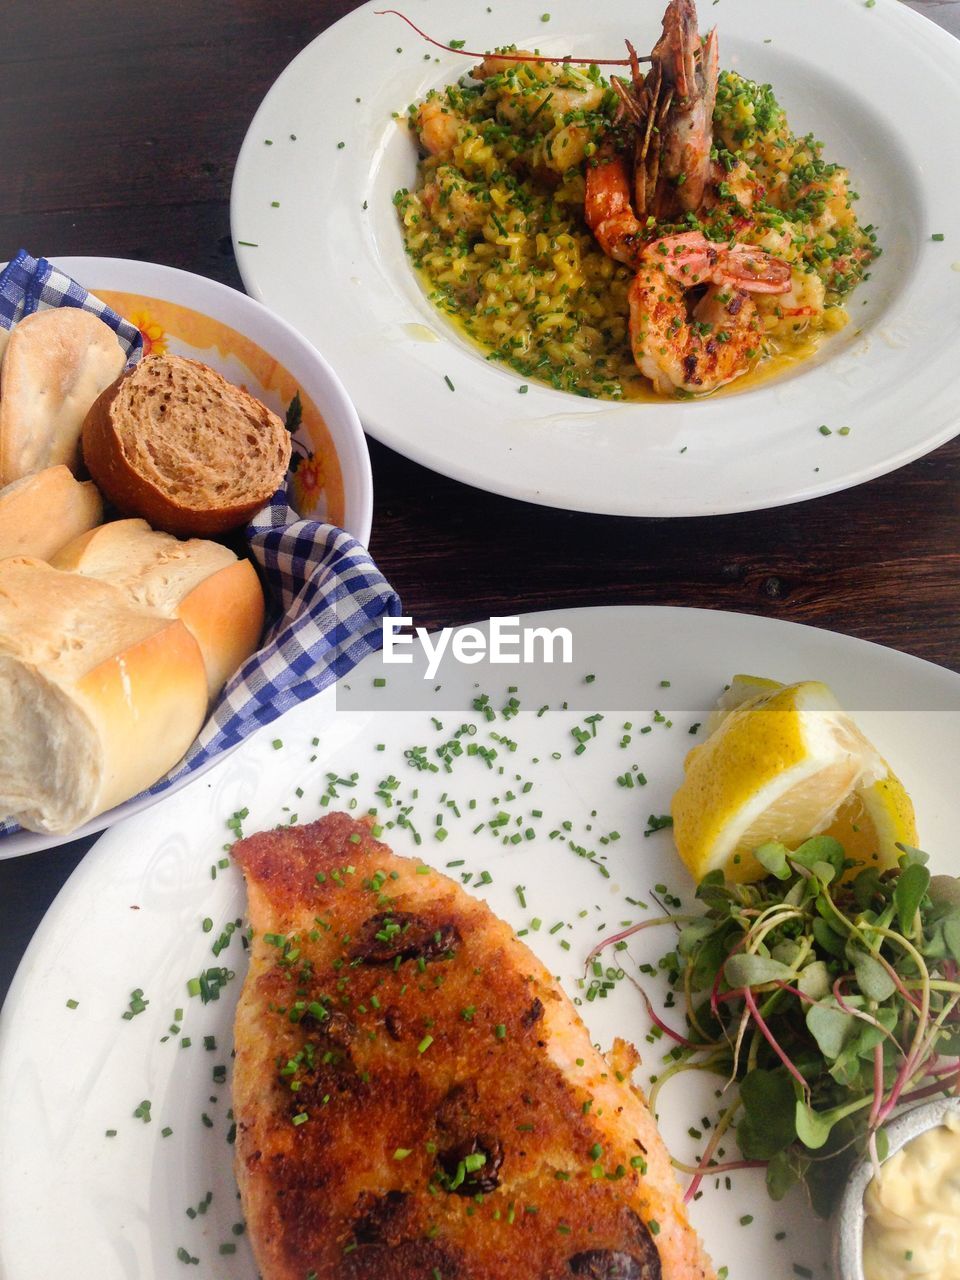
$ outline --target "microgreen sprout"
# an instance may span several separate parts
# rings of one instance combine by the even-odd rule
[[[885,1149],[883,1126],[900,1104],[960,1088],[960,880],[947,876],[930,877],[924,852],[903,846],[898,868],[882,871],[871,865],[858,870],[831,836],[815,836],[793,851],[774,841],[760,847],[755,857],[769,874],[754,884],[730,883],[719,870],[704,877],[697,890],[702,914],[670,914],[641,922],[602,940],[587,960],[643,928],[670,923],[679,930],[675,948],[661,959],[659,968],[686,1003],[686,1026],[680,1031],[667,1026],[643,993],[652,1022],[675,1043],[650,1095],[651,1107],[666,1081],[689,1069],[709,1070],[739,1083],[739,1093],[722,1113],[697,1166],[680,1166],[693,1175],[685,1198],[693,1198],[704,1176],[759,1164],[765,1165],[769,1193],[779,1200],[794,1183],[804,1183],[816,1209],[826,1215],[853,1160],[866,1151],[878,1160]],[[723,1134],[735,1122],[741,1159],[721,1163],[714,1157]]]

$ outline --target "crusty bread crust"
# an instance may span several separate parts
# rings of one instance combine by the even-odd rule
[[[151,356],[104,391],[92,405],[84,423],[82,441],[84,462],[103,492],[123,513],[143,516],[155,528],[179,535],[215,535],[240,525],[263,506],[282,484],[292,452],[289,434],[280,419],[244,390],[232,385],[210,368],[182,356]]]
[[[199,644],[206,666],[210,699],[214,699],[247,659],[257,650],[264,625],[265,607],[263,591],[255,568],[249,560],[241,559],[212,574],[184,598],[176,613]]]
[[[154,530],[141,518],[112,521],[78,537],[60,550],[52,561],[54,567],[72,571],[118,586],[136,606],[156,611],[166,618],[180,618],[199,644],[207,671],[209,698],[214,699],[231,676],[257,648],[263,628],[265,608],[262,588],[254,566],[219,543],[198,539],[180,541],[166,533]]]
[[[0,559],[10,556],[25,555],[48,561],[66,544],[99,524],[103,517],[103,503],[94,483],[77,481],[66,465],[59,464],[16,481],[0,490]]]
[[[33,313],[23,318],[10,333],[0,367],[0,484],[4,485],[60,462],[75,470],[79,460],[79,441],[82,424],[92,401],[121,373],[125,356],[115,334],[100,318],[78,308],[63,307]]]
[[[98,728],[98,737],[103,750],[99,790],[92,814],[83,815],[82,821],[121,803],[153,784],[180,760],[201,730],[207,711],[206,681],[196,642],[181,621],[166,621],[164,627],[153,635],[111,657],[90,672],[76,685],[76,698]]]
[[[180,759],[201,728],[207,708],[207,682],[200,648],[183,623],[134,606],[118,588],[26,557],[0,560],[0,816],[11,817],[29,830],[64,834],[154,783]]]

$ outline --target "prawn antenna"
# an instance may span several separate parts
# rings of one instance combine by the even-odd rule
[[[618,59],[602,59],[575,57],[570,55],[556,56],[546,56],[523,54],[497,53],[498,60],[528,63],[550,63],[607,66],[632,66],[635,61],[646,62],[651,60],[649,56],[638,57],[634,54],[630,57]],[[468,50],[459,45],[449,44],[438,41],[418,26],[406,14],[394,9],[375,11],[375,16],[396,16],[408,24],[421,38],[435,47],[467,57],[484,59],[490,51],[479,52]]]

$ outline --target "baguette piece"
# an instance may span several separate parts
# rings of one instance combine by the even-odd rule
[[[10,556],[25,555],[48,561],[66,544],[99,524],[103,518],[103,503],[94,483],[77,481],[67,466],[58,464],[30,476],[23,477],[0,490],[0,559]]]
[[[60,462],[77,470],[81,429],[88,409],[102,391],[118,377],[126,359],[113,330],[94,314],[75,307],[61,307],[33,313],[18,321],[7,341],[0,366],[0,486]]]
[[[168,618],[180,618],[198,643],[206,665],[209,698],[213,699],[243,662],[256,650],[264,623],[264,596],[257,574],[249,559],[240,560],[230,549],[216,542],[198,539],[181,541],[168,534],[154,530],[142,519],[134,518],[110,522],[80,536],[59,551],[52,561],[55,568],[72,571],[116,585],[132,603]]]
[[[34,558],[16,557],[0,561],[0,814],[35,832],[65,834],[148,787],[178,762],[200,730],[207,708],[207,681],[199,647],[183,623],[133,606],[115,586],[56,569]]]
[[[208,535],[222,533],[248,520],[280,488],[290,460],[292,441],[282,421],[256,399],[204,365],[175,355],[150,356],[108,388],[93,404],[84,422],[82,444],[85,463],[106,497],[125,514],[142,516],[154,527],[178,535]]]

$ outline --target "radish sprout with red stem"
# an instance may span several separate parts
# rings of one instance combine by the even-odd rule
[[[857,873],[836,840],[817,835],[792,852],[776,842],[762,846],[755,855],[768,874],[755,884],[729,884],[719,872],[708,874],[696,892],[704,907],[702,914],[667,914],[620,931],[595,946],[588,957],[598,971],[597,955],[643,929],[669,923],[678,928],[677,946],[659,962],[672,987],[684,995],[686,1026],[672,1029],[657,1013],[645,989],[639,989],[655,1028],[673,1042],[650,1096],[651,1107],[665,1082],[684,1071],[701,1070],[722,1075],[739,1089],[718,1120],[697,1164],[676,1166],[693,1176],[686,1199],[695,1196],[704,1175],[764,1165],[770,1194],[778,1199],[795,1183],[804,1184],[816,1209],[826,1215],[853,1159],[866,1151],[877,1162],[885,1151],[883,1126],[900,1104],[936,1094],[960,1093],[960,884],[950,876],[931,879],[923,852],[904,847],[899,866],[883,872],[870,866]],[[740,1158],[717,1161],[719,1141],[734,1122]]]
[[[575,57],[571,55],[547,56],[525,53],[497,53],[498,60],[531,63],[541,62],[546,63],[604,66],[619,66],[632,67],[637,62],[647,62],[651,60],[649,56],[637,56],[631,49],[631,56],[619,59],[603,59]],[[376,16],[396,16],[406,23],[424,40],[432,45],[445,51],[459,54],[466,57],[482,59],[488,56],[490,51],[480,52],[468,50],[459,45],[448,44],[435,39],[413,22],[406,14],[394,9],[376,11]]]

